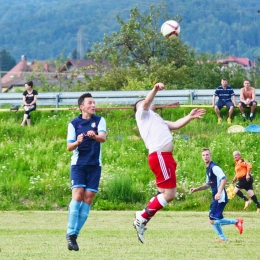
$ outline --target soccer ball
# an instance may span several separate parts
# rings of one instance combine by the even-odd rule
[[[180,26],[177,21],[171,20],[167,20],[169,21],[164,22],[162,26],[161,27],[161,32],[163,35],[165,37],[169,39],[169,38],[173,38],[179,35],[180,31]]]

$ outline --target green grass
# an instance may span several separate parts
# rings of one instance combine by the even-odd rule
[[[141,244],[138,240],[132,224],[134,217],[134,211],[91,211],[89,218],[78,238],[80,248],[78,252],[68,250],[65,236],[67,220],[67,212],[61,211],[9,211],[0,213],[1,224],[0,231],[0,260],[41,260],[58,259],[62,260],[85,259],[127,260],[138,259],[142,260],[195,259],[229,260],[260,259],[259,253],[260,221],[259,215],[254,212],[225,212],[225,217],[230,218],[244,217],[244,231],[241,236],[233,225],[222,227],[229,241],[225,243],[219,243],[218,238],[208,222],[207,212],[159,212],[148,224],[148,229],[145,233],[145,243]]]
[[[66,210],[71,198],[71,193],[69,185],[69,174],[71,153],[66,150],[66,144],[67,126],[70,120],[77,116],[80,111],[61,111],[57,112],[43,111],[34,111],[31,116],[33,125],[29,127],[19,127],[23,116],[23,111],[0,113],[0,158],[1,162],[0,171],[0,210]],[[173,132],[174,140],[174,156],[178,163],[177,172],[178,191],[177,198],[164,209],[166,211],[199,210],[203,211],[207,210],[207,203],[210,198],[210,190],[193,194],[188,193],[190,188],[205,182],[205,167],[201,157],[201,147],[210,147],[213,154],[213,160],[222,167],[230,182],[234,175],[234,164],[232,154],[233,150],[240,150],[244,158],[253,163],[254,185],[256,193],[260,200],[259,170],[260,166],[259,155],[260,151],[259,134],[246,133],[226,134],[229,126],[226,122],[227,111],[222,110],[223,122],[220,126],[216,124],[216,116],[212,108],[207,108],[207,113],[203,119],[193,121],[182,129]],[[156,192],[154,177],[147,164],[147,150],[139,136],[132,110],[109,110],[98,113],[106,118],[108,134],[107,140],[103,145],[103,172],[99,191],[91,207],[96,210],[134,210],[144,206]],[[173,108],[162,110],[163,117],[167,120],[176,120],[190,112],[191,108]],[[229,203],[229,211],[235,211],[243,207],[243,200],[236,198]],[[247,126],[250,122],[243,122],[236,108],[233,123]],[[253,123],[260,124],[259,110]],[[251,206],[250,210],[254,210]]]

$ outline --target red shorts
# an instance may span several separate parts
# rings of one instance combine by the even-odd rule
[[[175,171],[176,171],[177,164],[174,159],[171,152],[152,152],[148,157],[148,163],[156,178],[156,186],[160,188],[170,189],[172,188],[176,188],[176,175]]]

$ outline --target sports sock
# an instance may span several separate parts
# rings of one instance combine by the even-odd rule
[[[78,202],[78,201],[72,199],[69,206],[68,221],[67,231],[67,235],[71,235],[75,234],[76,226],[78,222],[79,210],[82,202]]]
[[[86,221],[88,217],[91,206],[90,204],[85,204],[87,203],[82,202],[79,210],[78,220],[78,224],[77,222],[75,233],[78,235],[81,229]]]
[[[242,113],[242,117],[246,118],[244,117],[246,117],[245,113]]]
[[[220,239],[225,240],[227,240],[224,234],[221,226],[219,222],[217,221],[215,221],[213,225],[212,223],[212,227],[217,234],[220,238]]]
[[[152,218],[156,213],[156,212],[164,207],[167,203],[167,202],[164,198],[163,194],[160,194],[152,198],[149,202],[147,206],[143,211],[141,215],[143,218],[148,219]]]
[[[259,208],[260,207],[260,203],[259,203],[257,198],[256,195],[253,195],[251,198],[257,206]]]
[[[250,117],[253,117],[253,113],[250,113]]]
[[[237,191],[236,195],[243,199],[244,201],[248,201],[248,200],[244,194],[239,190],[240,191]]]
[[[219,221],[219,224],[222,225],[227,225],[236,224],[237,222],[237,220],[236,219],[232,219],[222,218],[224,219],[217,220],[214,222]]]

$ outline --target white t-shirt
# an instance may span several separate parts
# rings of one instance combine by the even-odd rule
[[[172,134],[171,133],[168,127],[167,122],[162,119],[159,115],[152,110],[151,109],[147,110],[144,110],[142,106],[139,106],[139,107],[136,112],[135,116],[138,128],[141,136],[150,154],[161,149],[166,145],[173,140]]]

